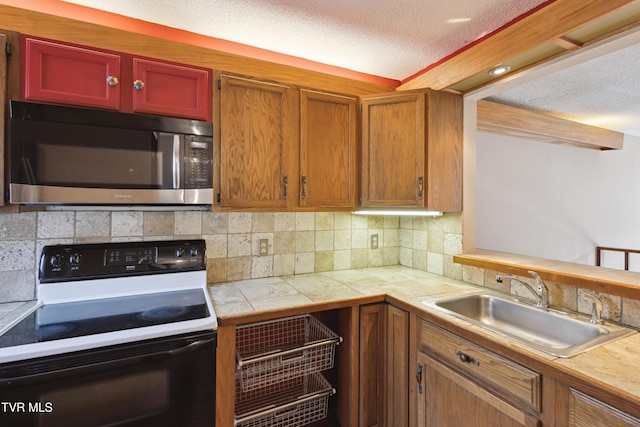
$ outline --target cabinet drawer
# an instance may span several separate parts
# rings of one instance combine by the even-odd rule
[[[458,336],[421,321],[420,332],[420,347],[421,351],[432,354],[437,358],[479,380],[523,401],[539,411],[541,410],[541,375],[510,360],[491,352],[468,341]]]

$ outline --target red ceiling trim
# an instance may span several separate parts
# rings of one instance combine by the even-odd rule
[[[343,68],[250,46],[221,39],[194,33],[153,23],[58,0],[0,0],[1,4],[109,27],[202,47],[233,54],[332,75],[384,86],[395,88],[400,85],[400,81],[392,79],[359,72]]]
[[[557,0],[549,0],[520,15],[511,21],[480,38],[466,45],[454,52],[446,56],[434,63],[403,80],[402,81],[402,85],[433,69],[465,51],[473,47],[487,39],[509,27],[517,23],[540,10],[555,2]]]

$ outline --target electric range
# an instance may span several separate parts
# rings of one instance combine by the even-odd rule
[[[0,331],[0,363],[15,361],[182,334],[217,329],[216,315],[206,287],[206,246],[204,240],[159,241],[61,245],[47,246],[43,248],[39,264],[39,282],[37,288],[37,305]]]

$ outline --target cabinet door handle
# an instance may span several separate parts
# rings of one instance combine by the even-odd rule
[[[422,176],[419,176],[417,185],[418,193],[417,195],[419,200],[423,198],[424,180]]]
[[[113,87],[118,85],[119,83],[119,79],[115,76],[109,75],[111,76],[107,76],[106,80],[109,86]]]
[[[136,80],[133,82],[133,86],[135,90],[141,91],[144,87],[144,82],[140,80]]]
[[[306,198],[306,191],[307,179],[306,175],[302,175],[301,177],[301,181],[302,187],[301,196],[302,198]]]
[[[468,355],[457,349],[456,348],[455,353],[459,358],[461,362],[466,363],[470,363],[476,366],[480,366],[480,361]]]
[[[418,365],[416,373],[416,380],[418,384],[418,393],[421,394],[423,393],[422,378],[423,367],[422,363],[418,363]]]
[[[284,174],[286,175],[283,175],[283,196],[286,200],[288,193],[288,175]]]

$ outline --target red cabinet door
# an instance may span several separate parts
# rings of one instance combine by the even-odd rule
[[[119,82],[121,67],[121,59],[119,55],[72,46],[55,43],[23,36],[23,99],[29,100],[68,104],[110,109],[120,109],[120,87]]]
[[[199,120],[211,121],[211,74],[208,70],[138,58],[133,58],[133,112],[165,115],[191,118]]]

